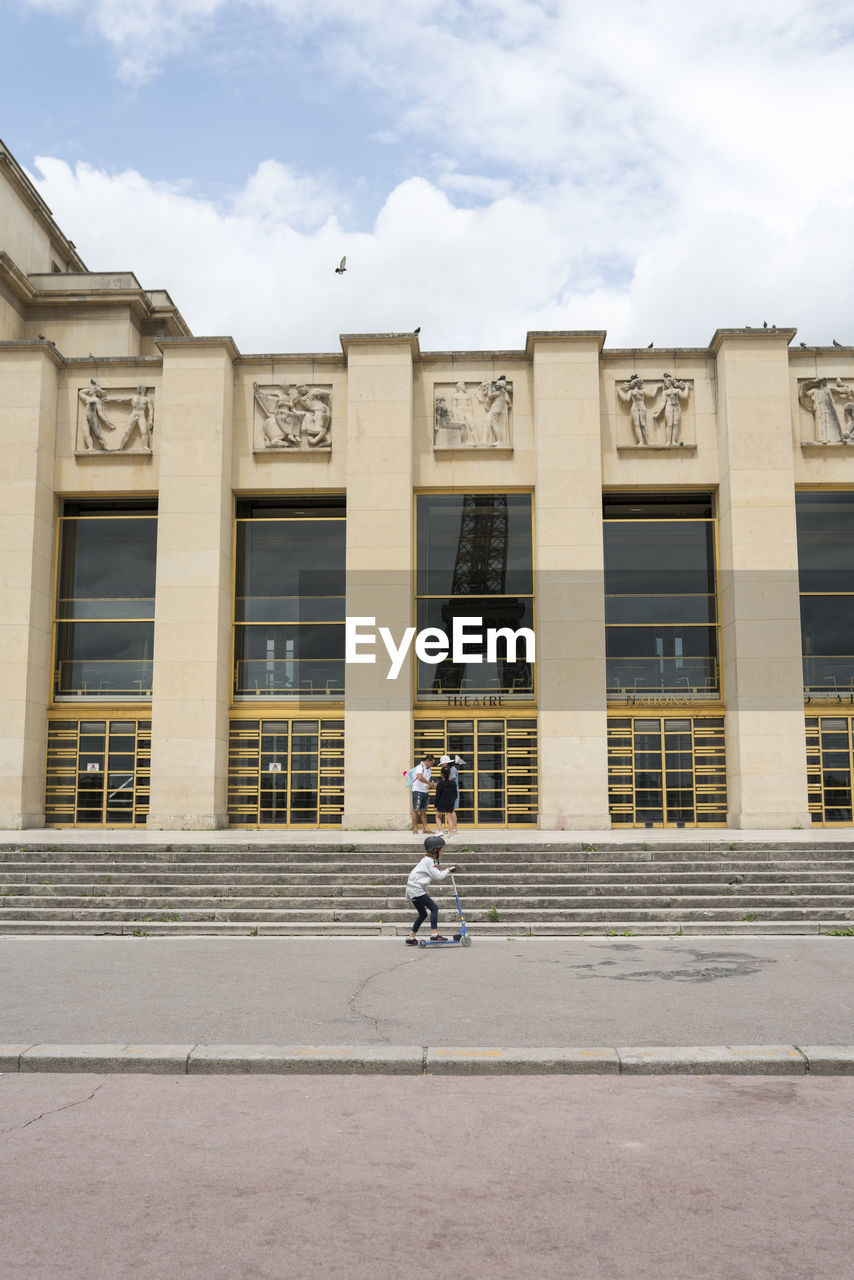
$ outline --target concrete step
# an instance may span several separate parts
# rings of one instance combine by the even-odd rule
[[[760,862],[770,859],[795,860],[815,856],[828,861],[854,858],[854,837],[839,843],[810,844],[777,842],[648,845],[608,843],[600,848],[571,841],[561,844],[493,846],[479,839],[471,844],[459,840],[448,845],[444,856],[488,863],[591,861],[611,860],[625,862],[671,862],[719,859]],[[313,865],[346,862],[350,865],[364,861],[412,861],[423,853],[420,840],[368,849],[349,845],[316,848],[282,842],[266,847],[251,846],[232,848],[165,845],[161,847],[93,843],[84,847],[56,846],[24,847],[7,844],[0,846],[0,861],[39,861],[49,857],[72,862],[81,858],[91,862],[168,861],[237,864],[246,860],[262,865],[300,860]]]
[[[0,910],[13,914],[36,909],[69,910],[84,908],[108,911],[153,909],[173,911],[196,910],[296,909],[307,912],[349,909],[373,912],[399,908],[410,911],[399,891],[359,896],[347,893],[320,896],[265,894],[208,893],[192,894],[51,894],[29,892],[0,894]],[[771,907],[782,910],[809,907],[854,907],[854,889],[841,893],[833,891],[837,886],[826,886],[794,893],[770,893],[753,890],[736,894],[709,893],[677,887],[672,893],[651,892],[627,894],[615,891],[604,894],[574,893],[520,895],[498,892],[488,895],[466,894],[465,911],[471,915],[493,909],[529,915],[547,909],[593,908],[610,911],[658,907],[737,908]],[[447,894],[439,896],[440,905],[454,904]]]
[[[415,865],[413,858],[368,859],[318,863],[307,859],[279,859],[274,864],[246,859],[212,864],[203,858],[190,860],[129,858],[109,860],[67,859],[56,856],[45,856],[39,859],[18,860],[0,857],[0,870],[18,875],[33,875],[48,867],[61,874],[102,876],[143,873],[154,875],[172,874],[193,875],[202,872],[211,877],[234,875],[299,878],[309,876],[319,880],[332,880],[344,873],[352,877],[390,874]],[[794,874],[800,869],[823,868],[830,873],[843,874],[854,869],[854,857],[843,859],[826,859],[817,854],[799,859],[769,859],[744,863],[741,859],[704,857],[677,861],[652,859],[641,864],[616,858],[569,858],[557,860],[446,859],[469,877],[499,874],[502,878],[524,876],[534,873],[550,876],[564,876],[570,874],[644,876],[655,874],[670,876],[703,871],[723,873],[737,867],[752,875],[761,875],[776,870]]]
[[[762,876],[750,875],[735,885],[728,876],[639,877],[627,880],[616,877],[566,877],[545,880],[539,877],[517,880],[467,877],[458,881],[459,892],[467,897],[499,894],[523,897],[572,894],[605,896],[653,893],[668,894],[682,892],[733,895],[748,892],[779,894],[854,891],[854,876],[804,873],[795,878],[779,871]],[[300,897],[364,897],[403,892],[405,878],[388,878],[367,883],[343,883],[337,880],[327,883],[301,882],[293,885],[281,879],[222,878],[214,882],[200,877],[189,882],[161,877],[150,879],[37,878],[29,877],[0,879],[0,896],[15,894],[40,894],[50,896],[80,895],[113,897],[131,895],[213,896],[230,895]]]
[[[335,922],[369,925],[410,922],[414,914],[410,908],[387,905],[368,910],[347,907],[306,910],[290,907],[267,907],[259,904],[176,909],[143,904],[131,907],[102,908],[82,907],[32,907],[0,912],[0,929],[7,918],[20,922],[63,919],[89,921],[170,920],[174,922],[197,923],[207,921],[307,923],[323,925]],[[809,907],[743,906],[725,907],[715,906],[704,907],[689,903],[639,907],[616,903],[611,907],[543,907],[523,914],[508,911],[508,919],[526,926],[607,920],[618,919],[629,922],[682,920],[689,921],[743,921],[751,915],[758,920],[817,920],[829,915],[838,920],[854,920],[854,903],[824,903]],[[465,909],[466,922],[474,925],[488,921],[488,911]],[[454,919],[451,909],[446,906],[442,913],[448,922]]]
[[[149,921],[107,922],[58,920],[33,922],[5,921],[0,928],[0,935],[57,937],[76,936],[178,937],[197,936],[377,937],[384,936],[402,939],[408,932],[408,924],[379,926],[369,929],[365,925],[337,922],[321,925],[315,923],[187,922]],[[520,922],[479,924],[472,934],[473,941],[488,938],[514,940],[544,936],[605,936],[612,937],[657,936],[772,936],[794,934],[854,936],[851,921],[823,918],[819,920],[694,922],[674,920],[645,922],[614,920],[606,922],[531,924]]]

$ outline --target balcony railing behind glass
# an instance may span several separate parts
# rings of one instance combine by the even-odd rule
[[[804,655],[803,662],[805,696],[814,699],[854,699],[854,655]]]
[[[134,697],[152,697],[153,660],[116,660],[94,659],[90,660],[67,660],[57,662],[55,696],[68,697],[114,696],[123,698]]]
[[[647,694],[678,696],[696,698],[720,696],[717,662],[715,658],[657,657],[645,658],[608,658],[607,663],[607,691],[609,697],[643,696]]]
[[[345,664],[343,659],[326,660],[322,663],[307,659],[252,659],[238,661],[235,665],[235,695],[243,697],[262,696],[285,699],[317,698],[342,699],[344,694],[345,680]]]

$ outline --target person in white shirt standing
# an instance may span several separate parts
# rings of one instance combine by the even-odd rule
[[[432,882],[442,880],[455,871],[455,865],[442,870],[439,866],[445,842],[442,836],[427,836],[424,842],[425,856],[415,865],[408,878],[405,894],[419,914],[406,941],[406,945],[418,946],[417,932],[429,912],[431,925],[431,937],[437,941],[446,941],[438,932],[438,905],[427,895],[427,889]]]
[[[429,792],[431,785],[432,766],[435,762],[435,755],[427,754],[416,767],[411,791],[412,801],[412,828],[413,834],[419,834],[418,825],[419,816],[421,823],[421,829],[424,835],[428,836],[428,827],[427,823]]]

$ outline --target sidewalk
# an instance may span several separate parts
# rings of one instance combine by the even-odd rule
[[[475,935],[471,948],[408,949],[392,938],[0,938],[0,1071],[305,1072],[422,1074],[619,1073],[854,1074],[854,939],[827,937],[481,939]]]

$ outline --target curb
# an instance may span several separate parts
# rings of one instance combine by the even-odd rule
[[[179,1044],[135,1045],[0,1044],[0,1073],[134,1073],[178,1075],[267,1074],[494,1075],[854,1075],[854,1046],[778,1046],[489,1048],[485,1047],[208,1045]]]

